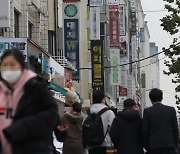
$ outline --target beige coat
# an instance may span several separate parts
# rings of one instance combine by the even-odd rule
[[[70,112],[70,113],[67,112],[62,118],[62,123],[67,124],[69,124],[69,129],[67,131],[67,137],[65,141],[63,143],[63,154],[85,154],[85,150],[82,143],[82,125],[84,118],[84,117],[83,113]]]

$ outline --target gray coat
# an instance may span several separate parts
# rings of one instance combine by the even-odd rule
[[[62,118],[62,123],[69,124],[69,129],[67,131],[67,135],[66,139],[63,143],[63,154],[85,154],[85,150],[82,143],[82,124],[84,119],[84,115],[81,113],[72,112],[70,113],[65,113],[65,114]]]

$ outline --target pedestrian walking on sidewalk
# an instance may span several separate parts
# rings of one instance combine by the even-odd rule
[[[93,93],[93,103],[91,106],[89,111],[88,116],[85,120],[83,126],[83,139],[84,147],[85,145],[88,149],[89,154],[106,154],[108,149],[113,149],[110,151],[114,151],[112,142],[109,134],[113,120],[115,117],[114,113],[110,108],[106,106],[106,101],[104,93],[100,91],[98,91]]]
[[[52,131],[55,125],[57,117],[57,106],[46,85],[44,81],[33,72],[27,69],[25,65],[24,59],[24,55],[17,49],[9,49],[1,56],[0,71],[1,69],[0,90],[0,146],[1,148],[0,153],[3,154],[50,154],[52,151]]]
[[[62,118],[62,123],[63,125],[67,125],[70,127],[67,130],[67,135],[65,141],[63,143],[63,154],[85,154],[85,149],[82,143],[82,125],[84,118],[84,114],[82,112],[82,107],[80,103],[76,102],[75,101],[72,105],[70,112],[66,112]]]
[[[144,154],[143,150],[142,131],[142,120],[139,113],[136,109],[136,104],[134,100],[132,99],[126,99],[123,104],[124,108],[123,111],[120,111],[118,112],[116,117],[113,122],[110,133],[111,139],[114,144],[114,145],[117,150],[117,154]]]
[[[178,127],[176,113],[175,109],[172,107],[164,105],[161,102],[163,98],[163,92],[159,89],[155,88],[150,91],[149,96],[153,106],[148,108],[144,110],[143,119],[143,131],[144,145],[149,154],[175,154],[175,153],[178,149],[178,135],[179,137],[178,131]]]

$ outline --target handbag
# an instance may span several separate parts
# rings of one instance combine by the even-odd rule
[[[117,154],[117,153],[116,149],[112,146],[113,147],[106,147],[106,154]]]

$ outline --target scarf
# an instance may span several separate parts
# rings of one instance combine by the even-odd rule
[[[10,90],[3,81],[0,81],[0,140],[2,148],[2,153],[0,154],[12,154],[12,148],[10,144],[5,137],[2,131],[5,128],[11,125],[12,121],[12,116],[14,116],[16,112],[16,109],[20,100],[24,93],[24,85],[32,78],[36,76],[37,75],[33,72],[29,70],[25,69],[22,73],[20,77],[13,87],[11,88],[14,90]]]

